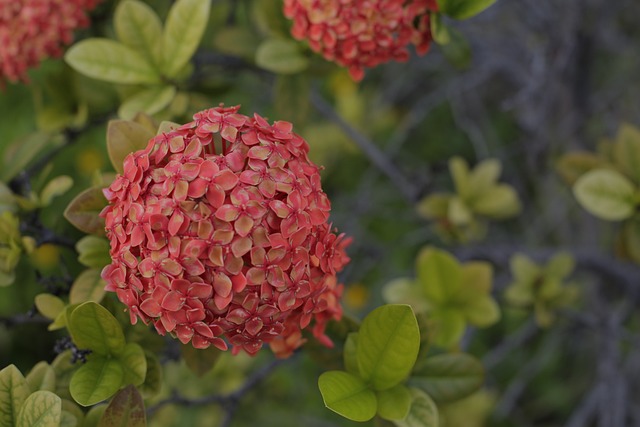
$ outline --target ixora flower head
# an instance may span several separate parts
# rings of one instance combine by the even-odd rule
[[[239,107],[225,108],[221,106],[195,114],[194,121],[152,138],[145,149],[128,155],[124,161],[124,171],[104,192],[110,204],[102,211],[110,241],[112,262],[101,272],[108,286],[130,310],[131,321],[151,322],[160,334],[171,333],[184,343],[190,342],[197,348],[216,347],[225,351],[229,342],[235,354],[242,349],[253,355],[267,342],[279,357],[286,357],[303,343],[302,330],[311,324],[314,335],[327,346],[332,343],[323,332],[329,319],[340,319],[342,310],[339,301],[342,289],[335,276],[349,260],[344,251],[350,240],[334,233],[328,221],[330,203],[320,184],[319,168],[309,161],[307,142],[292,131],[292,124],[280,121],[270,124],[256,113],[252,118],[238,113]]]
[[[62,47],[71,43],[75,29],[87,26],[89,22],[86,12],[94,8],[100,0],[0,0],[0,84],[5,80],[16,82],[20,80],[27,81],[27,69],[35,67],[43,60],[50,57],[59,57],[62,53]]]
[[[438,10],[436,0],[284,0],[284,14],[294,22],[291,32],[296,39],[306,39],[313,50],[322,54],[326,59],[347,67],[353,79],[357,81],[363,79],[365,66],[370,68],[389,61],[405,61],[409,58],[408,45],[414,44],[418,53],[422,55],[428,51],[432,39],[429,12]]]

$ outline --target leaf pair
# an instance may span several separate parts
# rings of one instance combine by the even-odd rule
[[[454,346],[461,338],[468,323],[478,327],[487,327],[497,322],[500,316],[499,307],[491,295],[493,276],[493,269],[489,263],[476,261],[460,264],[455,258],[445,251],[426,246],[419,254],[416,261],[417,279],[398,279],[391,282],[384,288],[383,295],[387,302],[411,304],[418,313],[426,313],[433,326],[432,339],[435,344],[447,348]]]

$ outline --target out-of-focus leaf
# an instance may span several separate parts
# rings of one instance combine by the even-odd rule
[[[495,186],[489,191],[474,201],[472,209],[479,214],[496,219],[503,219],[511,217],[519,213],[521,209],[520,201],[517,194],[513,188],[506,184],[500,184]]]
[[[399,384],[392,388],[382,391],[377,391],[376,396],[378,405],[377,410],[378,415],[383,418],[389,420],[402,420],[408,415],[412,401],[412,396],[410,391],[406,386]]]
[[[375,416],[377,409],[377,404],[376,397],[373,391],[369,389],[363,380],[357,376],[343,371],[329,371],[324,373],[319,377],[318,384],[326,407],[343,416],[354,421],[367,421]]]
[[[100,404],[102,405],[97,405],[92,407],[87,413],[83,422],[82,427],[98,427],[101,419],[105,412],[108,405],[104,404]]]
[[[46,317],[53,320],[63,311],[65,307],[65,303],[59,298],[51,294],[43,293],[45,294],[40,294],[35,297],[35,303],[36,307],[41,314]]]
[[[101,270],[95,268],[93,269],[88,269],[79,274],[73,283],[70,291],[69,300],[71,304],[80,304],[85,302],[92,301],[99,304],[106,292],[104,288],[106,284],[100,275]]]
[[[309,61],[301,52],[296,42],[290,39],[272,38],[268,38],[257,48],[255,60],[258,66],[266,70],[279,74],[294,74],[302,71],[308,67]]]
[[[129,385],[118,392],[113,398],[106,409],[97,427],[119,427],[123,426],[132,427],[146,427],[146,415],[144,403],[141,395],[134,385]]]
[[[486,295],[486,296],[478,298],[472,301],[467,302],[464,308],[464,314],[468,322],[473,325],[482,328],[490,326],[496,323],[500,318],[500,309],[496,302],[490,295]]]
[[[70,383],[70,389],[71,395],[76,402],[83,406],[90,406],[109,398],[120,388],[123,380],[123,368],[118,360],[96,354],[89,356],[88,361],[83,365],[74,373]]]
[[[65,210],[63,215],[70,223],[80,230],[86,233],[104,235],[105,231],[105,220],[98,215],[107,204],[107,201],[100,188],[92,187],[78,194],[70,203]]]
[[[140,53],[120,43],[106,39],[91,38],[79,42],[70,47],[65,56],[66,62],[77,71],[95,79],[124,84],[156,84],[161,82],[159,73],[149,61]]]
[[[429,357],[416,364],[409,382],[411,386],[419,388],[429,394],[436,402],[441,403],[456,401],[472,394],[482,386],[484,379],[484,369],[480,361],[468,354],[462,353],[455,353],[451,354],[443,354]]]
[[[447,60],[454,66],[459,69],[467,69],[471,65],[472,53],[470,44],[460,31],[452,27],[448,27],[447,33],[448,31],[449,42],[440,46],[440,49]]]
[[[133,152],[146,148],[150,139],[155,135],[142,125],[132,121],[122,120],[113,120],[109,122],[107,130],[107,148],[109,157],[114,168],[119,173],[123,174],[123,162],[127,155]]]
[[[71,177],[64,175],[51,179],[45,186],[40,195],[40,204],[43,206],[48,206],[54,198],[67,192],[73,185],[73,180]]]
[[[640,129],[624,122],[620,127],[616,136],[616,141],[613,147],[613,154],[614,160],[623,173],[634,180],[635,184],[640,184]]]
[[[480,13],[492,5],[497,0],[437,0],[440,11],[456,19],[466,19],[474,16]]]
[[[163,63],[162,68],[163,74],[169,77],[176,77],[189,61],[200,43],[208,22],[211,2],[199,0],[178,0],[172,7],[169,12],[163,34]]]
[[[157,14],[149,5],[137,0],[128,0],[120,3],[116,9],[114,17],[114,25],[117,37],[124,44],[130,47],[143,55],[153,64],[157,66],[161,65],[162,61],[162,24]]]
[[[216,32],[213,42],[218,51],[232,55],[248,59],[252,59],[254,55],[258,44],[258,40],[252,31],[248,27],[234,26],[229,27],[223,27]]]
[[[128,343],[117,355],[118,360],[120,361],[123,369],[123,384],[132,384],[136,386],[140,385],[144,382],[147,369],[146,358],[142,347],[136,343]]]
[[[5,151],[2,171],[0,173],[0,180],[7,182],[25,168],[34,158],[42,153],[51,140],[51,135],[44,133],[34,133],[18,140],[12,143]]]
[[[139,390],[145,398],[150,398],[155,396],[160,392],[162,385],[162,367],[156,356],[149,352],[145,352],[146,364],[147,370],[145,375],[145,379],[143,384],[139,386]]]
[[[45,361],[41,361],[34,366],[26,377],[26,380],[32,392],[41,390],[46,391],[55,392],[56,382],[55,370]]]
[[[344,365],[346,371],[355,375],[360,375],[358,363],[357,358],[357,348],[358,332],[353,332],[348,334],[344,347]]]
[[[383,297],[386,303],[393,304],[407,304],[412,306],[417,313],[426,312],[428,305],[426,297],[420,285],[415,280],[406,278],[399,278],[392,281],[385,285],[382,292]]]
[[[416,388],[411,388],[412,402],[408,415],[405,419],[394,421],[397,427],[439,427],[439,421],[438,410],[436,405],[428,394],[421,390]]]
[[[614,170],[604,169],[594,169],[581,176],[576,182],[573,188],[574,194],[579,203],[590,213],[602,219],[613,221],[622,220],[628,218],[634,213],[635,207],[635,188],[633,184],[630,180]]]
[[[443,304],[457,293],[460,286],[462,275],[462,270],[458,261],[447,252],[432,247],[428,247],[420,251],[417,258],[416,264],[418,280],[428,300],[436,304]]]
[[[453,179],[457,194],[464,199],[466,199],[470,192],[470,176],[469,167],[466,161],[460,157],[455,156],[449,160],[449,168],[451,175]]]
[[[141,112],[148,114],[154,114],[160,111],[172,102],[176,94],[176,87],[171,85],[169,86],[160,86],[147,89],[140,92],[129,98],[123,102],[118,110],[118,114],[122,119],[129,120],[133,119],[135,115]]]
[[[221,354],[221,351],[213,346],[206,349],[195,349],[191,344],[181,346],[181,354],[188,368],[198,376],[202,377],[214,367]]]
[[[110,263],[111,259],[109,254],[110,248],[109,242],[105,238],[89,235],[91,236],[85,236],[76,243],[76,249],[79,255],[78,258],[79,262],[88,267],[101,269],[106,265]]]
[[[275,87],[275,106],[279,116],[283,119],[292,122],[299,126],[304,123],[309,112],[310,82],[307,76],[303,74],[295,74],[297,75],[277,76]]]
[[[585,173],[591,170],[602,166],[604,162],[597,156],[592,153],[576,151],[568,153],[559,159],[556,165],[556,170],[565,181],[569,185],[573,186],[576,180]]]
[[[442,308],[430,312],[430,317],[433,322],[433,327],[432,331],[434,335],[434,343],[439,346],[446,348],[450,348],[458,343],[464,333],[466,325],[466,320],[462,311],[458,309],[448,308]]]
[[[357,358],[360,373],[363,379],[375,390],[384,390],[395,386],[409,374],[416,360],[420,344],[420,334],[416,318],[410,306],[406,305],[386,305],[377,308],[367,315],[363,321],[358,335]]]
[[[47,427],[58,426],[60,423],[62,410],[60,397],[49,391],[37,391],[32,394],[26,399],[21,408],[17,420],[16,427]]]
[[[19,411],[27,397],[31,393],[28,383],[20,371],[13,364],[3,368],[0,372],[0,427],[15,427],[17,424]]]

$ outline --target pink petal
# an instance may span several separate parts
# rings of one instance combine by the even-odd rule
[[[235,257],[241,257],[250,251],[253,245],[253,243],[251,239],[247,237],[240,237],[233,241],[231,248],[232,252]]]
[[[218,219],[229,222],[234,220],[239,217],[240,212],[239,208],[233,205],[221,205],[216,211],[215,215]]]
[[[180,309],[184,304],[185,299],[179,292],[171,291],[165,296],[163,300],[161,305],[163,309],[170,311],[176,311]]]
[[[226,274],[222,273],[218,273],[214,276],[213,287],[214,291],[215,289],[216,294],[225,297],[231,295],[232,289],[232,283],[230,279]]]
[[[160,305],[152,298],[148,298],[139,305],[140,309],[146,314],[150,317],[159,317],[162,313],[162,309]]]
[[[213,182],[219,185],[223,190],[228,191],[234,188],[237,184],[239,180],[238,176],[230,170],[226,169],[221,171],[213,177]]]
[[[234,227],[236,231],[239,235],[243,237],[248,235],[251,231],[254,224],[253,220],[249,215],[243,214],[234,222]]]

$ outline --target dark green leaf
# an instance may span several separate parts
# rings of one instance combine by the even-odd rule
[[[458,400],[470,395],[482,386],[484,379],[484,369],[481,363],[473,356],[463,353],[445,354],[430,357],[416,365],[408,384],[427,392],[437,403],[444,403]]]

